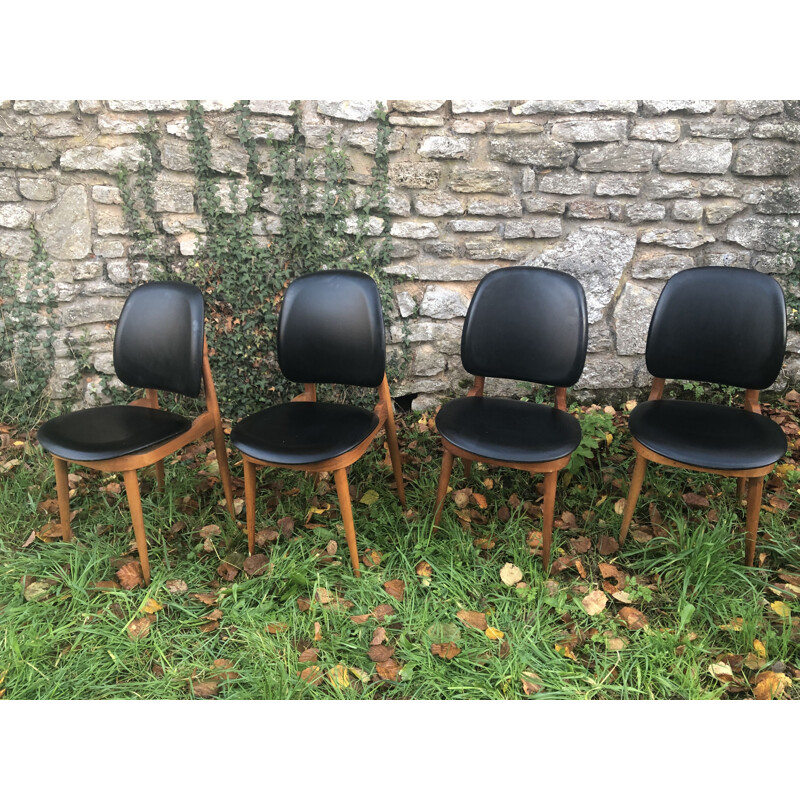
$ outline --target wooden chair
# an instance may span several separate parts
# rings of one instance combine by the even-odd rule
[[[745,564],[753,565],[764,477],[787,450],[787,440],[779,426],[760,414],[759,391],[773,384],[782,366],[786,341],[786,309],[782,289],[772,277],[754,271],[723,267],[702,267],[683,271],[672,277],[664,287],[651,320],[646,349],[647,369],[655,376],[648,400],[636,406],[630,414],[629,427],[637,455],[619,537],[620,546],[625,542],[648,462],[737,478],[739,499],[743,497],[747,483],[746,545]],[[684,379],[724,384],[745,388],[744,410],[702,402],[662,399],[665,379]]]
[[[381,429],[385,429],[400,502],[406,504],[392,402],[385,372],[385,336],[381,302],[376,283],[368,276],[357,271],[333,270],[306,275],[293,281],[286,291],[279,319],[277,352],[280,369],[289,380],[304,384],[304,391],[291,402],[265,409],[242,419],[232,430],[231,442],[243,455],[249,554],[255,551],[255,525],[256,466],[266,466],[314,472],[333,471],[352,565],[356,576],[361,575],[346,468],[360,458]],[[378,387],[379,401],[373,411],[347,404],[316,402],[316,383]]]
[[[135,288],[126,300],[117,325],[114,347],[114,367],[119,380],[131,387],[146,388],[146,396],[124,406],[104,406],[69,413],[47,421],[38,432],[39,443],[53,456],[61,524],[64,542],[72,539],[69,505],[68,462],[101,471],[123,473],[144,580],[149,585],[150,572],[137,469],[155,464],[159,489],[164,490],[164,457],[212,431],[228,511],[234,516],[232,490],[220,414],[208,359],[204,333],[204,303],[201,291],[190,284],[178,282],[154,282]],[[207,409],[193,420],[159,408],[157,389],[170,391],[191,397],[199,397],[202,381]]]
[[[557,473],[568,461],[582,438],[579,422],[566,411],[566,387],[576,383],[582,372],[587,351],[588,325],[586,299],[581,284],[571,276],[556,271],[529,267],[506,267],[487,274],[478,285],[467,312],[462,335],[461,356],[464,368],[477,377],[466,397],[447,402],[438,413],[435,421],[445,447],[437,495],[434,525],[439,526],[454,457],[462,458],[468,475],[472,461],[524,470],[533,474],[544,473],[543,540],[543,562],[547,570],[550,556]],[[555,408],[530,402],[483,396],[485,377],[508,378],[556,386]]]

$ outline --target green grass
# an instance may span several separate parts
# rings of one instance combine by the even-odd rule
[[[73,542],[26,540],[56,518],[54,480],[51,462],[23,428],[10,428],[0,455],[0,685],[6,699],[191,698],[193,682],[215,681],[222,670],[236,675],[217,681],[217,696],[225,698],[500,699],[525,697],[522,673],[535,673],[540,690],[531,699],[747,699],[760,672],[780,661],[793,683],[784,696],[800,699],[800,603],[772,592],[780,571],[800,573],[795,473],[773,479],[764,496],[789,499],[789,508],[762,513],[756,568],[743,567],[744,511],[735,499],[735,480],[651,466],[624,551],[601,555],[602,537],[617,537],[621,517],[613,506],[626,492],[633,461],[623,415],[586,422],[600,442],[569,481],[560,480],[555,513],[573,512],[576,525],[555,530],[553,559],[569,554],[577,536],[589,537],[591,548],[579,555],[583,578],[574,565],[552,577],[544,575],[540,556],[525,543],[528,532],[540,529],[538,482],[519,472],[475,465],[468,481],[457,463],[450,486],[484,494],[488,508],[466,507],[485,518],[462,524],[449,497],[440,531],[432,531],[432,512],[441,454],[435,432],[420,430],[419,415],[407,414],[399,422],[410,513],[404,514],[390,486],[391,472],[384,464],[383,440],[350,470],[357,501],[371,488],[379,494],[372,505],[353,502],[360,553],[381,552],[379,566],[363,567],[361,580],[352,576],[332,478],[318,488],[302,473],[265,469],[259,472],[258,529],[274,529],[279,518],[292,517],[295,530],[262,548],[271,565],[265,575],[224,580],[217,572],[222,560],[241,565],[247,549],[242,516],[235,525],[223,510],[221,491],[205,448],[167,460],[167,492],[156,492],[153,475],[141,474],[153,582],[147,589],[96,588],[99,581],[113,581],[121,559],[136,555],[124,491],[114,492],[121,477],[75,468]],[[631,605],[646,614],[647,626],[630,631],[617,614],[625,605],[609,595],[603,612],[589,617],[581,602],[586,593],[603,587],[599,564],[611,564],[628,574]],[[377,627],[383,626],[397,671],[386,680],[367,654]],[[505,635],[497,641],[458,620],[459,610],[484,612],[487,624]],[[150,598],[160,603],[145,639],[130,639],[127,625],[143,617]],[[722,683],[709,673],[710,665],[738,655],[735,685]],[[297,604],[322,587],[347,602],[339,605],[314,602],[303,612]],[[522,569],[524,586],[505,586],[499,572],[507,561]],[[369,613],[382,604],[391,604],[395,615],[358,624],[351,617]],[[451,640],[461,651],[449,661],[431,653],[432,644]],[[710,497],[710,509],[689,509],[680,496],[689,491]],[[763,644],[767,655],[755,668],[741,667],[741,659],[753,653],[754,639]],[[51,581],[43,599],[24,599],[30,581]],[[383,584],[395,578],[406,584],[402,601],[387,594]],[[666,534],[654,529],[647,511],[650,501],[661,514]],[[221,529],[205,544],[197,532],[212,523]],[[769,605],[782,598],[792,615],[782,619]],[[318,666],[319,686],[304,681],[300,672]],[[349,669],[346,685],[330,679],[338,664]],[[208,607],[191,595],[217,592],[217,604]],[[189,591],[172,595],[166,582],[184,580]],[[316,665],[299,659],[308,647],[319,651]],[[421,560],[432,566],[430,579],[415,573]],[[330,564],[324,549],[332,539],[339,547]],[[236,451],[230,456],[235,478],[242,479]],[[314,528],[304,526],[311,507],[331,509],[308,517]],[[476,546],[475,539],[494,540],[492,550]],[[624,640],[621,651],[608,648],[611,638]],[[215,627],[207,616],[216,609],[222,613]],[[233,666],[213,667],[222,658]]]

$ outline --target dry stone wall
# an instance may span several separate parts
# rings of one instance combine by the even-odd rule
[[[387,270],[397,277],[395,318],[390,323],[390,348],[409,342],[413,359],[395,394],[416,394],[415,407],[424,407],[455,391],[466,376],[459,358],[460,331],[470,297],[482,275],[504,266],[526,264],[562,270],[580,279],[587,293],[590,321],[589,359],[578,387],[596,392],[642,387],[649,382],[643,355],[650,316],[665,280],[680,270],[702,265],[728,265],[782,275],[792,264],[780,256],[782,237],[796,228],[800,219],[800,101],[680,101],[384,100],[390,125],[389,160],[392,263]],[[0,101],[0,256],[25,262],[32,250],[31,221],[42,238],[56,273],[61,328],[56,341],[55,396],[76,369],[70,342],[81,335],[89,342],[93,368],[100,374],[113,374],[111,346],[113,323],[130,288],[147,273],[145,266],[129,256],[131,242],[115,177],[121,163],[135,173],[145,156],[135,134],[155,117],[162,168],[154,187],[155,209],[173,244],[174,264],[179,268],[195,253],[204,233],[190,158],[185,101]],[[323,148],[330,132],[350,157],[350,181],[357,187],[368,184],[377,141],[376,101],[301,101],[302,132],[309,150]],[[203,101],[212,142],[212,168],[233,178],[246,175],[247,153],[238,140],[232,102]],[[291,135],[289,101],[251,101],[252,128],[264,147],[268,135],[282,141]],[[800,337],[791,333],[782,384],[800,374]],[[266,199],[255,230],[265,243],[281,223]],[[494,390],[515,393],[514,382],[495,382]],[[382,219],[372,219],[370,234],[384,234]]]

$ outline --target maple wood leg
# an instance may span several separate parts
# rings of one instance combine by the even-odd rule
[[[558,472],[545,473],[544,486],[543,519],[543,548],[542,555],[545,574],[549,574],[549,568],[555,501]]]
[[[744,498],[748,479],[741,477],[737,479],[737,498],[740,502]]]
[[[467,459],[462,458],[465,479],[470,479],[472,465],[472,461]]]
[[[745,564],[752,567],[754,560],[758,526],[763,487],[763,477],[755,477],[749,479],[746,519],[746,525],[747,531],[746,535]]]
[[[165,468],[164,461],[163,459],[155,463],[158,491],[163,494],[165,490]]]
[[[57,494],[62,532],[62,540],[66,542],[71,541],[72,537],[70,519],[69,498],[68,469],[67,462],[62,459],[53,456],[56,481]]]
[[[344,527],[352,565],[356,577],[360,577],[360,568],[359,563],[355,529],[354,525],[351,501],[346,469],[343,468],[335,470],[334,475]]]
[[[213,436],[221,480],[228,510],[232,519],[235,519],[235,513],[233,503],[233,493],[226,448],[224,433],[222,429],[221,423],[217,423],[213,429]]]
[[[245,490],[246,522],[248,541],[248,549],[249,555],[253,555],[255,546],[255,508],[256,486],[256,465],[244,456],[243,462]]]
[[[625,505],[624,513],[619,538],[619,542],[620,548],[624,544],[643,482],[648,462],[642,455],[638,455],[636,460]]]
[[[150,585],[150,571],[144,522],[142,509],[138,476],[136,470],[126,470],[124,474],[125,485],[134,531],[140,561],[145,585]]]
[[[443,454],[441,472],[437,491],[435,509],[436,509],[433,523],[433,527],[438,527],[442,516],[444,502],[452,469],[454,459],[453,455],[449,450],[445,449]]]
[[[393,416],[387,419],[385,428],[391,459],[393,472],[397,485],[398,495],[400,499],[402,507],[406,508],[406,500],[403,481],[402,470],[402,461],[399,448]]]

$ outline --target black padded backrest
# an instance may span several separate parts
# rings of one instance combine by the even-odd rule
[[[579,280],[558,271],[531,267],[507,267],[491,272],[482,279],[474,294],[467,313],[462,334],[461,355],[464,368],[474,375],[522,380],[557,386],[571,386],[579,379],[585,362],[588,336],[588,319],[585,295]]]
[[[187,396],[198,397],[200,390],[204,335],[204,303],[201,291],[193,285],[180,282],[153,282],[135,288],[128,297],[119,318],[114,343],[114,365],[118,378],[129,386],[173,391]]]
[[[383,316],[379,292],[373,279],[358,271],[330,270],[303,276],[293,281],[286,291],[278,325],[278,359],[281,370],[288,379],[300,383],[331,383],[375,387],[381,383],[385,369],[385,338]]]
[[[750,389],[765,389],[774,382],[782,366],[786,341],[786,310],[783,292],[775,279],[767,275],[746,269],[726,267],[701,267],[686,270],[670,278],[663,289],[653,314],[648,335],[646,354],[647,368],[655,377],[696,380],[724,384]]]

